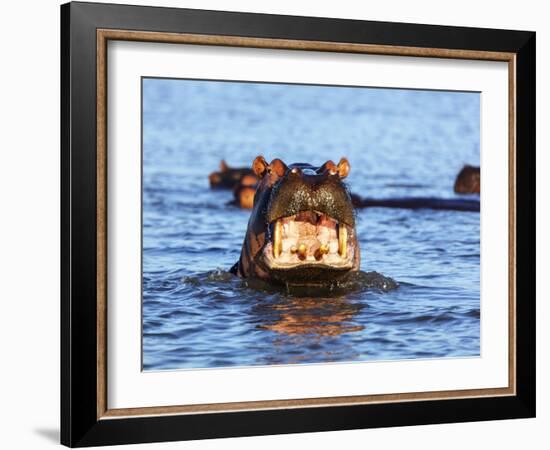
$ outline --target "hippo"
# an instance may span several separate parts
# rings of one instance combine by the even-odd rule
[[[348,274],[360,270],[360,253],[355,224],[355,213],[349,192],[343,181],[351,170],[347,158],[342,158],[338,164],[328,161],[319,167],[304,163],[285,164],[281,159],[275,159],[268,163],[263,156],[259,156],[253,161],[252,170],[259,180],[239,260],[231,269],[232,273],[244,278],[257,278],[274,284],[327,285],[345,279]]]
[[[248,183],[255,184],[257,180],[253,171],[249,167],[233,168],[228,166],[224,159],[220,163],[220,170],[217,172],[212,172],[209,176],[210,187],[214,189],[234,189],[239,184],[242,179],[246,179]]]
[[[455,181],[454,188],[455,193],[464,194],[480,194],[480,168],[469,165],[465,165],[461,170],[457,176]]]
[[[230,204],[237,206],[243,209],[252,209],[253,205],[254,198],[257,186],[253,185],[239,185],[233,190],[234,196],[234,200]]]
[[[236,186],[234,187],[233,192],[234,198],[229,204],[239,207],[243,209],[252,209],[253,205],[254,197],[257,187],[258,183],[256,182],[258,181],[255,175],[243,175]]]

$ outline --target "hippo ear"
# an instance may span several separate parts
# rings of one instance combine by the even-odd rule
[[[350,166],[349,161],[345,158],[341,158],[337,166],[337,170],[339,175],[342,179],[348,176],[348,175],[350,171]]]
[[[280,177],[284,176],[288,168],[285,163],[281,160],[277,158],[277,159],[272,160],[270,164],[270,169],[274,172]]]
[[[319,169],[317,173],[321,174],[327,171],[332,175],[335,175],[338,171],[336,164],[331,160],[329,160],[323,164]]]
[[[226,172],[229,168],[229,167],[226,162],[226,161],[222,159],[220,163],[220,171],[222,172]]]
[[[264,157],[260,155],[255,158],[252,165],[252,169],[258,178],[262,178],[266,174],[266,170],[268,166],[268,164]]]

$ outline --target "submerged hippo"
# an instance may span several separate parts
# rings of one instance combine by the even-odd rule
[[[468,165],[465,165],[461,170],[457,176],[454,186],[454,192],[461,194],[471,194],[480,193],[480,168]]]
[[[272,282],[311,285],[328,284],[342,279],[351,272],[360,270],[360,253],[356,234],[354,210],[349,192],[342,181],[348,174],[350,169],[349,162],[343,157],[337,165],[330,160],[320,167],[299,163],[287,165],[279,159],[275,159],[268,164],[261,155],[253,161],[253,170],[259,181],[239,261],[232,267],[231,272],[242,277],[253,277]]]
[[[252,209],[256,190],[256,185],[240,185],[235,188],[233,192],[234,196],[234,200],[229,203],[244,209]]]
[[[252,209],[253,205],[254,198],[258,183],[257,184],[258,180],[255,175],[244,175],[233,189],[234,200],[228,203],[244,209]]]
[[[248,184],[253,184],[257,181],[254,173],[249,167],[239,168],[233,168],[228,166],[224,159],[220,163],[220,170],[216,172],[212,172],[209,176],[210,188],[232,189],[236,187],[241,181],[243,179],[247,180]]]

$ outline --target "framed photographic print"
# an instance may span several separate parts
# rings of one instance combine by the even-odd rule
[[[71,2],[61,7],[62,119],[61,441],[69,447],[530,417],[535,416],[535,35],[531,32]]]

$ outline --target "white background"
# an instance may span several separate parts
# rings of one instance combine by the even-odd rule
[[[54,446],[58,440],[59,404],[59,56],[59,2],[52,0],[8,2],[2,8],[3,25],[0,29],[2,52],[0,118],[1,128],[0,197],[2,208],[0,257],[2,289],[2,322],[0,327],[1,363],[0,381],[1,419],[0,447],[37,449]],[[548,259],[549,242],[550,215],[541,209],[549,203],[542,196],[550,190],[550,179],[545,172],[550,168],[548,131],[541,125],[548,122],[549,87],[544,81],[550,79],[548,61],[550,34],[544,2],[534,0],[489,2],[464,0],[460,2],[416,1],[357,2],[352,0],[304,2],[284,0],[258,2],[240,0],[166,1],[158,2],[133,0],[132,3],[287,14],[533,30],[537,31],[537,138],[538,194],[537,278],[543,280],[550,270]],[[540,380],[549,380],[550,356],[545,343],[550,342],[550,326],[543,327],[548,317],[549,287],[540,283],[537,287],[538,329],[538,419],[370,430],[217,440],[201,442],[142,445],[135,448],[226,449],[338,447],[345,445],[349,447],[446,449],[483,448],[516,449],[527,445],[531,448],[547,448],[550,422],[549,386]]]

